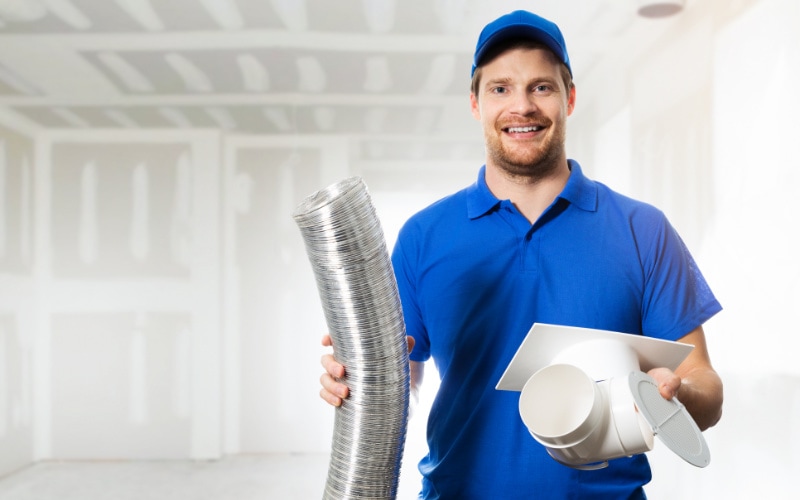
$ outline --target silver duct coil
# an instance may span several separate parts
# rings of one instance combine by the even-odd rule
[[[351,394],[335,412],[334,433],[324,499],[395,499],[396,495],[407,427],[409,402],[409,363],[405,329],[397,286],[383,233],[365,184],[359,177],[351,177],[309,196],[295,210],[293,217],[301,231],[314,273],[333,347],[333,355],[346,369],[344,380]]]

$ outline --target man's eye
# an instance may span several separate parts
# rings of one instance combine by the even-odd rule
[[[492,93],[499,94],[507,93],[505,92],[508,90],[504,87],[496,87],[492,89]]]
[[[534,91],[538,93],[542,93],[551,92],[552,88],[548,85],[539,85],[535,87],[534,86]]]

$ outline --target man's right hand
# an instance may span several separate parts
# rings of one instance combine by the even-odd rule
[[[322,356],[321,363],[325,371],[320,378],[322,388],[320,391],[320,397],[331,405],[339,407],[344,399],[349,395],[349,388],[344,384],[336,380],[343,379],[345,372],[345,367],[336,361],[331,353]],[[324,335],[322,339],[322,345],[328,347],[333,346],[331,335]]]
[[[343,399],[347,398],[349,394],[349,388],[344,384],[338,381],[344,377],[345,373],[345,367],[336,361],[333,355],[329,353],[322,356],[321,363],[325,371],[320,377],[320,381],[322,388],[319,396],[329,404],[336,407],[341,406]],[[322,345],[326,347],[332,347],[333,344],[331,336],[326,334],[322,339]],[[414,344],[414,338],[410,336],[407,337],[408,347],[408,353],[412,351]]]

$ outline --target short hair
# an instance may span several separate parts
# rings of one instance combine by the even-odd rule
[[[483,66],[491,62],[501,54],[509,50],[522,48],[523,49],[543,49],[553,53],[547,46],[535,40],[527,38],[514,38],[502,43],[499,43],[488,51],[483,58],[479,66],[477,66],[471,81],[471,91],[478,99],[478,93]],[[566,64],[559,62],[562,79],[566,89],[569,90],[574,87],[574,84],[570,70]],[[555,60],[558,60],[554,53]]]

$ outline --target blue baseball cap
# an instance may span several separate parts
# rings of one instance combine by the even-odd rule
[[[560,61],[566,65],[572,75],[572,72],[564,38],[560,30],[556,24],[533,13],[522,10],[518,10],[505,15],[486,25],[480,33],[474,55],[471,73],[473,76],[477,67],[481,64],[488,51],[499,43],[515,38],[527,38],[540,42],[550,49]]]

